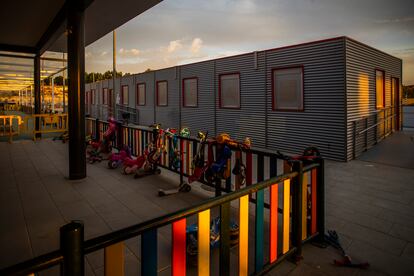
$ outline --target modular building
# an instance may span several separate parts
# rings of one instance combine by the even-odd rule
[[[402,75],[402,60],[347,37],[334,38],[210,60],[126,76],[115,80],[116,112],[120,120],[122,113],[129,113],[131,122],[141,125],[160,123],[165,127],[188,127],[194,132],[200,130],[208,131],[210,136],[225,132],[237,139],[251,138],[254,146],[291,153],[300,153],[306,146],[317,146],[325,158],[346,161],[352,159],[387,135],[400,128],[401,81]],[[86,110],[92,117],[107,118],[113,89],[113,79],[86,84]]]

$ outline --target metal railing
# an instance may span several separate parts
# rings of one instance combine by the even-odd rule
[[[220,208],[220,227],[219,262],[219,275],[229,275],[232,269],[236,269],[239,275],[248,275],[249,265],[254,265],[254,275],[263,275],[287,257],[300,258],[302,253],[302,244],[308,241],[318,239],[322,240],[325,231],[324,220],[324,163],[322,158],[305,164],[301,161],[292,161],[292,171],[279,176],[274,176],[275,171],[271,169],[270,179],[215,198],[209,199],[192,207],[184,209],[85,241],[83,223],[76,220],[60,228],[60,249],[19,264],[0,270],[0,275],[24,275],[60,265],[63,275],[83,275],[85,255],[104,249],[104,263],[105,275],[124,275],[124,253],[125,241],[136,236],[141,236],[141,275],[157,275],[158,267],[158,228],[171,225],[171,270],[173,275],[186,275],[187,247],[186,228],[188,219],[192,216],[198,217],[197,256],[197,269],[199,275],[209,275],[212,265],[210,239],[211,208]],[[232,262],[230,256],[231,241],[230,232],[231,216],[230,207],[233,200],[238,202],[238,248],[238,261]],[[254,230],[249,228],[249,204],[254,204],[255,208]],[[268,221],[264,219],[264,191],[269,191],[269,199],[266,205],[270,209]],[[265,250],[264,228],[268,229],[269,248]],[[254,231],[255,241],[249,241],[249,231]],[[249,254],[253,252],[254,264],[249,263]],[[257,198],[254,203],[248,201],[253,195]],[[248,250],[253,245],[255,250]],[[279,190],[283,190],[280,198]],[[264,261],[266,253],[268,261]],[[279,222],[279,213],[282,218]]]
[[[29,133],[32,132],[33,136],[33,140],[37,140],[38,134],[55,133],[62,133],[67,132],[68,126],[68,114],[32,114],[34,115],[24,117],[26,129]],[[36,124],[39,126],[36,128]]]
[[[397,118],[402,116],[397,116],[395,107],[391,106],[377,111],[369,115],[356,120],[352,121],[353,129],[352,134],[353,132],[353,157],[354,159],[374,145],[389,135],[396,130],[397,126],[401,124],[401,122],[397,122]]]
[[[9,142],[12,142],[13,138],[13,136],[16,136],[20,134],[21,127],[23,122],[21,116],[13,115],[0,115],[0,136],[8,136],[9,138]]]

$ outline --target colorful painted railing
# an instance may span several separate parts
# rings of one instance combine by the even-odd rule
[[[229,171],[233,167],[237,159],[241,158],[242,162],[246,168],[246,177],[245,182],[247,186],[262,181],[270,177],[270,169],[264,170],[265,164],[269,165],[265,168],[271,168],[273,175],[275,176],[284,172],[284,161],[277,153],[263,149],[244,149],[232,148],[232,156],[227,165]],[[179,170],[174,170],[169,162],[172,143],[172,138],[167,136],[162,136],[163,144],[166,149],[161,157],[160,166],[170,170],[179,174],[181,183],[183,183],[184,178],[192,174],[193,166],[192,167],[193,158],[196,154],[197,148],[200,140],[193,138],[178,137],[178,150],[180,153],[180,161],[181,165]],[[136,156],[142,155],[147,146],[152,141],[152,129],[147,127],[129,126],[123,126],[119,125],[112,147],[116,148],[120,148],[124,145],[128,145],[133,155]],[[203,180],[199,181],[206,185],[213,186],[216,190],[216,196],[221,194],[222,191],[227,192],[238,190],[242,185],[240,177],[230,173],[231,176],[225,180],[217,180],[216,183],[209,183]],[[91,118],[87,118],[86,123],[86,133],[99,140],[103,139],[103,134],[108,129],[108,122],[98,120]],[[215,145],[210,145],[204,149],[206,161],[213,159],[215,154]]]
[[[289,256],[299,260],[302,253],[302,244],[310,240],[323,239],[324,227],[324,162],[321,158],[305,165],[300,161],[291,161],[292,171],[279,176],[273,176],[275,172],[272,168],[270,179],[221,196],[209,199],[197,205],[85,241],[83,234],[83,224],[76,221],[61,227],[61,249],[0,271],[0,275],[21,275],[36,272],[59,264],[64,275],[83,275],[85,255],[104,249],[105,275],[125,275],[124,261],[124,241],[137,236],[141,236],[141,275],[158,275],[158,228],[171,225],[171,275],[186,275],[188,267],[187,262],[186,225],[191,216],[196,216],[198,225],[197,252],[197,275],[230,275],[233,269],[240,275],[262,275]],[[230,238],[231,202],[238,202],[237,213],[234,217],[238,219],[239,232],[237,260],[231,260],[230,255],[231,244]],[[210,244],[210,223],[212,219],[212,208],[218,208],[221,221],[220,230],[220,244],[218,249],[211,249]],[[270,207],[269,218],[265,219],[265,193],[270,194],[266,203]],[[212,250],[219,250],[218,264],[211,257]],[[254,204],[254,217],[250,213],[250,204]],[[249,228],[249,221],[254,218],[254,228]],[[254,241],[248,238],[250,232],[254,233]],[[255,203],[249,201],[249,197],[255,196]],[[249,254],[254,254],[253,258],[249,258]],[[218,272],[212,270],[218,266]],[[248,260],[254,258],[254,263]],[[266,229],[268,235],[264,235]],[[248,249],[254,246],[254,250]]]

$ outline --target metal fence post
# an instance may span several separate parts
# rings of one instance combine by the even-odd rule
[[[356,138],[357,132],[356,134],[357,128],[357,122],[355,121],[353,121],[353,159],[357,158],[356,157]]]
[[[292,179],[292,191],[293,189],[292,196],[292,245],[297,248],[293,256],[293,260],[296,262],[300,261],[302,258],[302,199],[301,201],[303,186],[302,184],[303,180],[303,164],[301,161],[293,162],[293,171],[298,172],[298,175]]]
[[[60,248],[63,254],[64,259],[61,268],[61,274],[65,276],[84,276],[84,255],[83,251],[84,233],[84,227],[82,221],[73,221],[65,225],[60,228]]]
[[[98,141],[100,136],[99,131],[99,121],[98,117],[95,121],[95,135],[94,140]]]
[[[322,243],[324,242],[325,234],[325,190],[324,165],[324,161],[323,157],[318,159],[319,167],[317,171],[317,181],[318,179],[317,188],[317,222],[317,226],[318,236],[317,240]]]

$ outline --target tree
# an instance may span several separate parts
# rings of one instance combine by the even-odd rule
[[[403,86],[403,97],[406,98],[414,98],[414,85],[409,85],[411,86]]]

